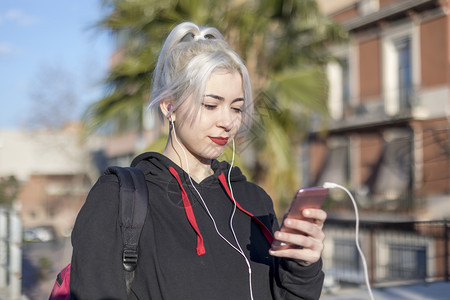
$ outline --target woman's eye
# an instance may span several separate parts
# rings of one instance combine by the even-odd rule
[[[212,110],[216,108],[218,106],[216,105],[202,103],[203,107],[204,107],[209,110]]]
[[[242,111],[242,108],[240,107],[232,107],[231,109],[236,112],[239,113],[243,112]]]

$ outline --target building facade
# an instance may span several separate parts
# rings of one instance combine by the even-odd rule
[[[97,136],[84,141],[80,137],[81,124],[67,124],[64,128],[56,130],[27,131],[23,130],[0,130],[0,179],[14,177],[19,184],[18,192],[13,206],[20,212],[24,228],[28,228],[45,225],[54,227],[58,234],[69,234],[79,210],[83,204],[89,190],[99,174],[95,153],[99,153],[104,146],[104,139]]]
[[[108,166],[116,165],[121,166],[128,166],[136,154],[142,152],[145,146],[151,143],[155,138],[155,131],[146,131],[141,134],[130,132],[113,136],[93,134],[83,140],[81,136],[82,127],[80,123],[71,123],[60,129],[49,129],[36,131],[18,130],[0,130],[0,183],[12,177],[18,182],[19,189],[13,206],[19,211],[25,229],[40,226],[53,226],[58,235],[69,235],[74,224],[76,216],[84,203],[89,191],[97,179]]]
[[[329,88],[328,106],[330,114],[329,130],[326,134],[313,130],[303,148],[303,177],[308,185],[320,185],[328,181],[346,186],[355,196],[363,226],[359,239],[368,260],[371,282],[390,282],[394,280],[439,278],[448,278],[448,240],[443,239],[449,223],[432,222],[450,218],[450,113],[449,109],[450,83],[450,29],[449,2],[445,0],[317,0],[322,12],[349,31],[348,43],[329,46],[336,59],[327,65]],[[342,281],[362,283],[361,262],[355,246],[353,206],[344,193],[331,189],[329,200],[325,207],[329,213],[324,261],[328,273]]]
[[[327,71],[329,82],[329,109],[331,117],[328,134],[324,136],[313,132],[305,150],[305,162],[310,161],[304,172],[309,184],[320,184],[326,181],[335,181],[351,188],[365,213],[376,213],[377,218],[382,214],[394,214],[407,220],[425,220],[442,219],[450,216],[449,191],[450,186],[449,141],[450,36],[449,3],[445,1],[431,0],[366,0],[354,1],[333,1],[334,6],[328,7],[329,1],[319,1],[324,13],[347,29],[350,35],[348,43],[331,47],[336,60],[328,64]],[[340,208],[340,195],[334,195],[336,211]]]

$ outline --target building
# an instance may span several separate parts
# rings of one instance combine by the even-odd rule
[[[69,235],[77,214],[84,203],[87,195],[92,186],[104,170],[110,165],[128,166],[134,156],[155,139],[155,131],[146,131],[142,134],[131,132],[113,136],[102,136],[93,134],[85,139],[81,139],[81,123],[67,124],[63,129],[49,129],[36,131],[18,130],[0,130],[0,180],[4,180],[13,176],[18,182],[20,186],[15,205],[20,212],[24,228],[29,228],[37,226],[53,226],[59,235]]]
[[[362,221],[368,226],[361,233],[362,244],[369,257],[371,280],[378,282],[404,278],[426,278],[433,277],[446,259],[442,253],[449,245],[436,240],[432,234],[422,234],[435,230],[425,226],[418,229],[416,221],[444,220],[450,218],[450,141],[449,137],[450,55],[450,30],[449,2],[445,0],[317,0],[322,12],[341,25],[350,33],[348,43],[329,46],[337,59],[326,66],[329,83],[329,98],[328,102],[330,114],[329,131],[325,134],[313,130],[303,150],[303,177],[308,185],[320,185],[327,181],[335,182],[349,188],[354,194],[359,207]],[[338,234],[330,225],[329,239],[324,256],[332,270],[340,269],[337,262],[354,271],[337,277],[351,281],[359,276],[360,263],[354,244],[354,229],[340,230]],[[352,205],[343,192],[332,190],[326,207],[329,211],[330,222],[336,224],[355,218]],[[391,226],[379,235],[380,221],[403,222],[403,225]],[[411,224],[411,230],[405,230],[404,224]],[[385,234],[388,230],[396,233],[390,236]]]
[[[0,178],[7,178],[13,175],[21,185],[14,206],[20,211],[24,228],[43,225],[53,225],[59,234],[68,234],[90,188],[98,175],[98,169],[93,159],[103,146],[104,141],[97,137],[82,142],[80,138],[80,124],[69,124],[61,130],[44,130],[36,131],[14,130],[0,130]]]

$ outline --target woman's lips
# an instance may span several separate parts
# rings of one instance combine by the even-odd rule
[[[208,137],[215,143],[222,146],[227,144],[228,140],[228,137],[210,137],[212,136]]]

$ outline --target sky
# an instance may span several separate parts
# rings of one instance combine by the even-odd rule
[[[106,12],[101,8],[99,0],[0,0],[0,129],[18,129],[26,125],[30,118],[44,107],[39,100],[45,98],[51,98],[53,83],[61,83],[65,91],[73,94],[73,103],[65,103],[64,109],[71,118],[77,119],[88,104],[102,97],[104,90],[100,82],[107,72],[110,57],[114,47],[113,38],[106,33],[92,28],[93,24],[100,19]],[[61,76],[70,79],[63,84],[60,80]],[[63,95],[60,90],[54,95]],[[51,117],[52,113],[46,112]]]

